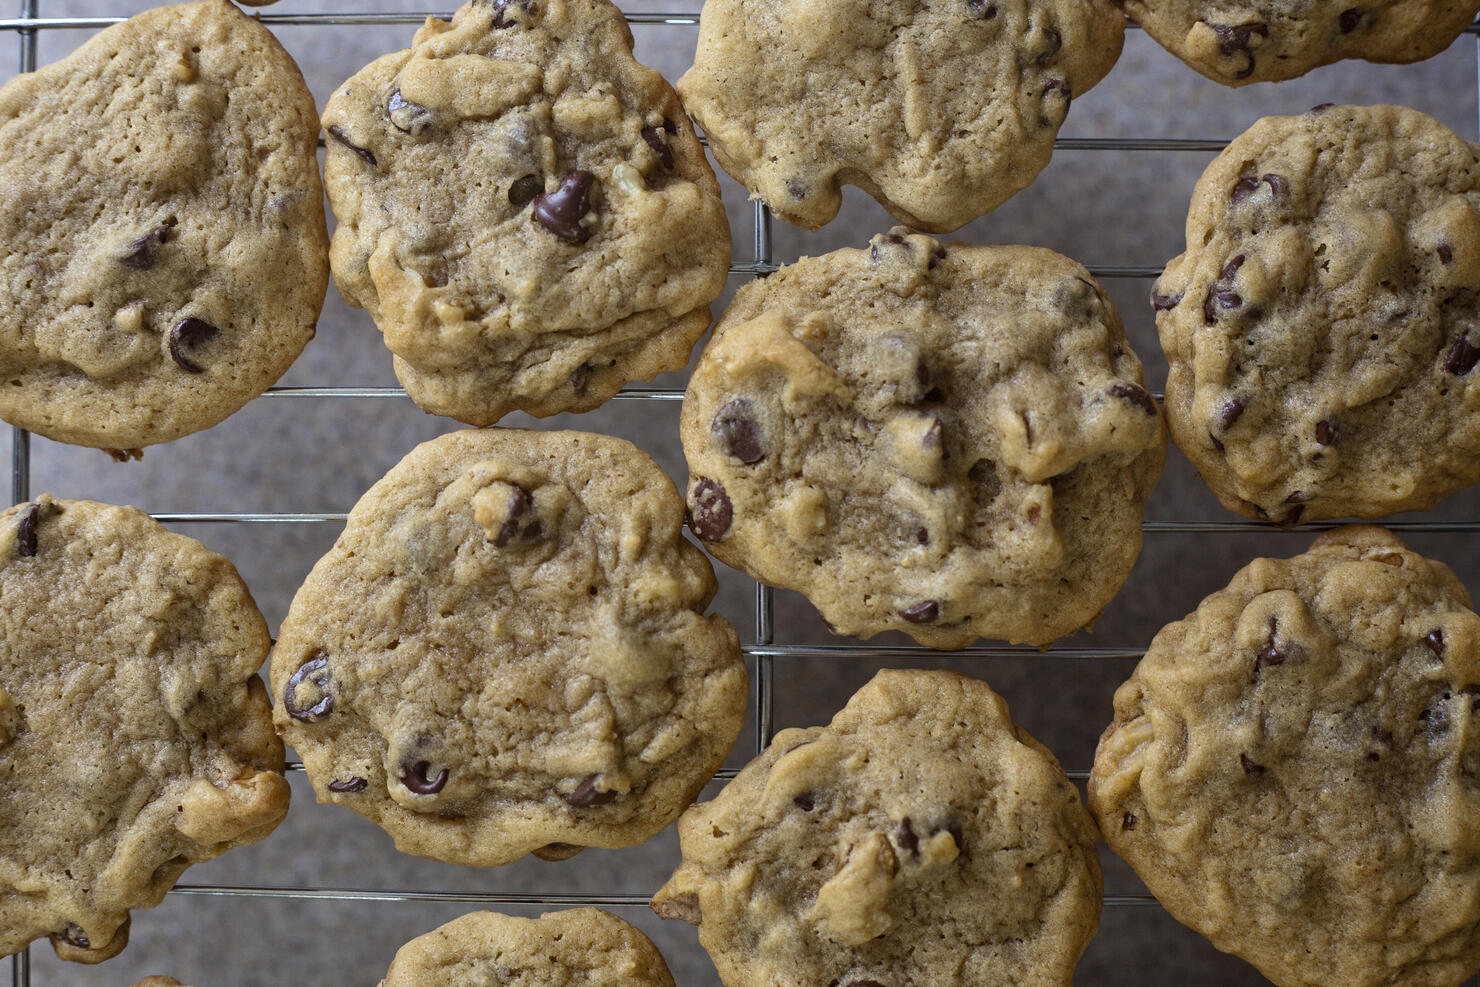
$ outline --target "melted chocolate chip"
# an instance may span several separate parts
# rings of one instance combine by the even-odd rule
[[[371,166],[378,166],[378,162],[374,153],[367,148],[356,145],[348,137],[345,131],[338,124],[328,127],[327,133],[334,139],[353,151]]]
[[[1272,173],[1267,173],[1261,176],[1260,181],[1265,184],[1269,185],[1271,193],[1274,197],[1280,197],[1286,194],[1288,190],[1288,184],[1282,176]]]
[[[598,791],[596,785],[599,775],[593,774],[587,776],[581,780],[573,791],[562,796],[566,802],[573,806],[580,807],[607,804],[616,799],[619,793],[612,791]]]
[[[1480,349],[1473,345],[1465,334],[1460,334],[1453,343],[1444,363],[1444,369],[1454,375],[1466,375],[1472,370],[1480,359]]]
[[[1298,524],[1303,516],[1305,505],[1302,503],[1294,507],[1279,523],[1284,526],[1293,526]]]
[[[558,842],[547,844],[530,852],[537,858],[549,862],[555,862],[568,859],[582,851],[584,847],[572,844]]]
[[[1321,113],[1329,109],[1333,108],[1336,104],[1329,102],[1318,104],[1307,111],[1308,113],[1315,114]]]
[[[1182,300],[1185,293],[1179,292],[1173,296],[1162,295],[1153,287],[1150,297],[1153,308],[1157,311],[1167,311],[1177,306]]]
[[[798,179],[792,179],[788,181],[787,188],[788,193],[792,199],[799,200],[804,199],[808,193],[808,188],[806,184]]]
[[[1273,630],[1271,634],[1263,648],[1259,651],[1256,657],[1256,674],[1259,668],[1284,664],[1288,659],[1288,655],[1279,649],[1274,641]]]
[[[327,657],[321,655],[303,664],[291,676],[284,690],[283,699],[284,709],[292,718],[305,722],[316,722],[331,713],[334,703],[333,695],[328,691],[330,676]],[[306,679],[316,686],[323,694],[317,703],[304,709],[297,701],[296,692]]]
[[[1239,756],[1241,765],[1245,774],[1263,773],[1266,771],[1266,767],[1255,762],[1247,756],[1247,754],[1241,752]]]
[[[978,19],[988,20],[995,18],[998,12],[997,7],[988,0],[967,0],[967,6]]]
[[[511,6],[524,10],[526,14],[532,13],[534,6],[533,0],[490,0],[490,5],[496,13],[492,23],[492,28],[500,30],[513,28],[518,22],[514,20],[506,20],[504,14]]]
[[[431,765],[429,761],[403,762],[400,782],[407,790],[420,795],[432,795],[441,791],[447,782],[449,774],[448,768],[444,768],[433,778],[428,775]]]
[[[533,501],[531,494],[523,488],[516,485],[511,485],[514,492],[509,501],[508,512],[506,517],[492,541],[495,547],[504,547],[516,540],[527,542],[537,541],[543,534],[543,526],[538,516],[528,517]]]
[[[182,347],[191,348],[220,336],[220,331],[217,327],[198,318],[188,317],[176,323],[169,332],[167,344],[170,357],[179,367],[189,373],[196,374],[203,373],[205,368],[184,355]]]
[[[1288,495],[1284,502],[1287,504],[1302,504],[1308,502],[1310,497],[1306,492],[1297,490]]]
[[[1442,657],[1446,647],[1443,633],[1441,629],[1435,629],[1425,636],[1423,641],[1436,656]]]
[[[1061,34],[1052,28],[1048,28],[1043,31],[1045,50],[1039,53],[1034,60],[1040,65],[1046,65],[1058,53],[1062,46]]]
[[[328,787],[331,792],[340,793],[357,793],[363,791],[367,786],[366,779],[353,775],[349,780],[345,781],[334,780],[329,783]]]
[[[1206,323],[1210,325],[1216,323],[1216,308],[1236,309],[1242,306],[1242,297],[1232,290],[1234,280],[1239,269],[1245,261],[1245,255],[1240,254],[1230,260],[1223,268],[1218,279],[1213,282],[1204,304],[1204,312]]]
[[[722,539],[729,529],[733,519],[733,506],[723,486],[717,481],[707,478],[699,478],[693,489],[694,510],[689,525],[702,540],[715,541]]]
[[[1157,408],[1155,402],[1147,391],[1138,385],[1125,383],[1117,383],[1111,387],[1109,393],[1113,396],[1126,400],[1138,406],[1147,414],[1153,416],[1157,415]]]
[[[1250,175],[1239,179],[1232,191],[1230,197],[1231,202],[1237,203],[1251,194],[1259,187],[1259,181]]]
[[[1447,265],[1452,264],[1453,254],[1451,246],[1446,243],[1439,243],[1436,249],[1437,254],[1442,264]]]
[[[805,793],[795,797],[792,803],[805,812],[811,812],[815,807],[814,797],[809,793]]]
[[[672,151],[667,144],[660,130],[652,126],[646,126],[641,130],[641,135],[657,157],[661,166],[665,169],[670,170],[674,167],[675,161]]]
[[[397,129],[418,138],[431,128],[433,121],[432,112],[426,107],[406,101],[403,97],[399,87],[394,87],[389,94],[386,107],[389,120]]]
[[[83,928],[74,923],[68,923],[58,936],[66,943],[82,949],[91,949],[90,941]]]
[[[1232,427],[1237,421],[1245,409],[1245,402],[1240,398],[1234,398],[1224,404],[1220,410],[1219,417],[1222,428],[1226,430]]]
[[[846,987],[885,987],[885,985],[876,980],[856,980],[847,984]]]
[[[937,266],[939,262],[947,257],[947,249],[943,246],[937,245],[932,251],[926,268],[933,270]]]
[[[915,536],[917,543],[921,545],[928,545],[930,541],[929,531],[924,527],[917,529]]]
[[[742,397],[731,400],[718,410],[711,422],[711,433],[723,443],[728,453],[748,466],[763,459],[767,450],[750,400]]]
[[[126,253],[118,259],[126,266],[135,269],[149,269],[155,262],[155,251],[168,240],[174,223],[170,222],[151,230],[129,244]]]
[[[909,817],[904,817],[898,827],[895,836],[897,845],[903,850],[910,852],[915,856],[919,855],[918,849],[919,841],[911,826],[911,821]]]
[[[899,616],[908,622],[915,624],[927,624],[938,620],[940,608],[939,602],[934,600],[927,600],[911,606],[899,612]]]
[[[21,511],[17,520],[16,534],[17,552],[20,557],[27,558],[34,557],[37,553],[38,549],[37,526],[40,519],[40,505],[33,502],[26,505]]]
[[[1269,33],[1267,24],[1257,22],[1234,26],[1218,24],[1208,24],[1218,38],[1220,51],[1224,55],[1243,53],[1248,59],[1247,66],[1235,74],[1235,78],[1240,79],[1246,78],[1253,74],[1255,67],[1255,60],[1252,50],[1252,42],[1254,38],[1267,38]]]
[[[1056,93],[1060,93],[1067,104],[1072,101],[1072,93],[1071,88],[1065,80],[1055,78],[1048,80],[1044,87],[1043,95],[1046,99],[1050,94]]]
[[[1343,34],[1351,33],[1359,24],[1362,17],[1362,11],[1357,8],[1351,8],[1342,12],[1339,16],[1338,22],[1340,31]]]
[[[1320,420],[1315,427],[1315,435],[1317,443],[1323,446],[1330,446],[1334,444],[1335,438],[1335,432],[1333,427],[1329,421],[1325,420]]]
[[[508,197],[510,203],[517,207],[522,207],[530,202],[540,194],[543,188],[543,184],[537,175],[528,174],[514,181],[509,188]]]
[[[1122,818],[1122,831],[1134,830],[1137,824],[1137,817],[1131,813],[1125,812]]]
[[[596,179],[591,172],[580,170],[569,173],[561,182],[554,193],[541,193],[534,198],[532,211],[533,219],[556,236],[570,243],[579,244],[589,239],[593,231],[591,227],[582,225],[579,220],[591,210],[590,191]]]
[[[587,391],[594,369],[590,363],[582,363],[572,372],[570,380],[572,388],[577,396],[583,396]]]

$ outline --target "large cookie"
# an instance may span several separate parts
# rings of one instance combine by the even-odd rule
[[[691,808],[678,823],[684,862],[652,901],[659,914],[698,923],[700,939],[728,987],[946,987],[1067,987],[1077,960],[1098,926],[1102,887],[1093,822],[1052,754],[1011,722],[1005,703],[984,683],[950,672],[884,670],[854,696],[828,727],[785,730],[712,801]]]
[[[624,383],[686,366],[693,343],[709,325],[709,306],[723,288],[730,255],[729,231],[717,183],[677,97],[660,75],[632,59],[632,38],[620,11],[604,0],[471,0],[447,23],[430,18],[408,50],[381,57],[352,78],[332,97],[322,119],[330,138],[324,174],[338,225],[331,256],[335,279],[346,299],[369,310],[393,355],[397,375],[421,408],[483,426],[516,408],[539,416],[592,409],[610,398]]]
[[[1053,142],[1071,103],[1105,76],[1121,53],[1125,18],[1106,0],[711,0],[703,5],[695,64],[677,83],[685,104],[703,128],[719,164],[779,216],[815,230],[837,216],[843,183],[857,185],[878,200],[896,219],[922,230],[946,233],[991,210],[1031,182],[1049,161]]]
[[[693,373],[682,409],[681,430],[690,472],[691,525],[715,556],[766,583],[803,591],[838,633],[865,637],[891,628],[936,648],[962,647],[979,636],[1045,644],[1092,622],[1129,573],[1141,547],[1141,508],[1159,474],[1165,447],[1161,420],[1113,307],[1079,264],[1042,248],[942,245],[901,229],[874,238],[868,250],[846,249],[796,263],[738,291]]]
[[[287,812],[283,747],[273,732],[267,694],[256,672],[267,656],[270,638],[262,616],[231,564],[192,539],[171,533],[136,509],[42,497],[0,515],[0,777],[0,954],[16,953],[34,939],[48,935],[61,958],[95,964],[114,955],[127,945],[129,909],[156,906],[187,867],[268,835]]]
[[[1116,0],[1158,43],[1204,76],[1229,86],[1296,78],[1317,67],[1348,58],[1390,63],[1408,63],[1431,57],[1449,46],[1480,11],[1480,0],[1375,0],[1356,5],[1350,0],[1218,0]]]
[[[60,441],[122,450],[166,441],[215,425],[276,381],[312,337],[327,285],[327,237],[316,154],[316,108],[297,67],[270,33],[225,0],[205,0],[150,11],[101,32],[60,63],[14,78],[0,93],[0,357],[0,418]]]
[[[1091,806],[1110,845],[1130,863],[1170,913],[1283,986],[1456,985],[1480,969],[1480,623],[1461,584],[1446,566],[1424,559],[1383,529],[1363,525],[1323,534],[1307,553],[1287,560],[1257,559],[1185,619],[1163,628],[1115,700],[1115,719],[1100,741],[1089,789]]]
[[[359,500],[334,548],[317,564],[294,600],[272,655],[278,731],[302,757],[319,800],[349,807],[382,825],[405,851],[457,863],[492,866],[538,851],[545,856],[568,855],[583,846],[619,847],[641,843],[675,818],[721,765],[740,728],[746,701],[746,678],[735,633],[723,617],[700,615],[717,588],[710,564],[681,534],[683,506],[677,491],[652,460],[623,440],[583,433],[489,430],[452,433],[417,447]]]
[[[639,929],[609,913],[593,907],[547,913],[534,920],[484,911],[464,915],[402,945],[379,987],[456,987],[487,984],[520,987],[671,987],[675,984],[659,951]]]
[[[1187,251],[1170,262],[1152,292],[1158,328],[1169,365],[1165,407],[1173,437],[1225,506],[1246,515],[1284,523],[1343,516],[1372,517],[1430,506],[1480,478],[1480,339],[1480,165],[1474,147],[1433,119],[1407,108],[1343,106],[1260,120],[1213,161],[1196,185],[1186,227]]]

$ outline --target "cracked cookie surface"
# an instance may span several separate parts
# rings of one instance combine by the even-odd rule
[[[150,11],[103,31],[61,61],[0,87],[0,185],[7,189],[0,210],[0,393],[0,418],[60,441],[111,449],[129,449],[166,441],[215,425],[278,380],[312,336],[327,285],[327,237],[316,154],[317,109],[296,65],[269,32],[225,0],[206,0]]]
[[[268,654],[268,628],[232,564],[194,540],[170,532],[134,508],[42,497],[0,513],[0,772],[6,780],[0,790],[0,954],[13,953],[47,934],[61,958],[94,964],[114,956],[127,945],[129,909],[156,906],[187,867],[268,835],[288,811],[283,748],[273,731],[267,693],[256,673]]]
[[[898,987],[1064,987],[1098,924],[1102,887],[1092,821],[1053,755],[1013,723],[1002,700],[983,683],[952,672],[883,670],[825,727],[785,730],[713,800],[691,808],[678,823],[684,862],[652,901],[660,915],[697,923],[701,940],[728,987],[812,987],[819,984]]]
[[[622,440],[584,433],[495,430],[455,432],[417,447],[361,498],[334,548],[316,565],[294,600],[273,653],[272,678],[279,732],[302,757],[319,800],[352,808],[387,829],[402,850],[456,863],[493,866],[535,852],[548,858],[569,855],[584,846],[619,847],[643,842],[675,818],[721,765],[741,727],[747,682],[735,633],[724,617],[701,615],[717,588],[708,559],[681,536],[683,505],[678,492],[647,455]]]
[[[1172,916],[1208,937],[1217,948],[1241,956],[1282,987],[1458,984],[1480,969],[1480,653],[1480,622],[1462,585],[1447,567],[1423,558],[1381,527],[1355,526],[1327,533],[1294,559],[1256,559],[1185,619],[1163,628],[1115,699],[1115,719],[1100,741],[1089,786],[1089,800],[1107,843],[1134,868]]]
[[[946,233],[993,209],[1031,182],[1049,161],[1053,142],[1071,103],[1109,73],[1123,45],[1124,17],[1106,0],[750,0],[712,0],[704,5],[694,66],[677,83],[686,106],[703,128],[719,164],[780,216],[807,229],[817,229],[837,216],[843,184],[858,185],[899,220],[921,230]]]
[[[713,555],[769,584],[802,591],[838,633],[864,637],[893,628],[937,648],[961,647],[982,636],[1044,645],[1091,622],[1129,574],[1141,547],[1141,508],[1160,472],[1165,442],[1161,419],[1115,311],[1083,267],[1046,249],[945,244],[899,229],[876,237],[866,250],[844,249],[782,268],[765,280],[742,287],[722,317],[692,376],[681,414],[681,434],[688,463],[691,525]]]
[[[632,59],[632,37],[619,10],[603,0],[472,0],[447,23],[433,19],[417,32],[412,48],[377,59],[341,87],[326,107],[326,184],[338,225],[330,253],[335,279],[347,301],[367,309],[381,331],[403,386],[423,409],[483,426],[516,409],[540,416],[595,408],[628,382],[683,368],[725,282],[731,244],[719,187],[677,97],[660,75]]]
[[[1169,263],[1151,293],[1169,366],[1165,409],[1174,439],[1226,507],[1246,515],[1282,523],[1346,516],[1373,518],[1404,510],[1425,509],[1480,478],[1480,332],[1480,163],[1473,146],[1427,115],[1397,106],[1331,106],[1298,116],[1261,119],[1215,159],[1196,185],[1186,225],[1187,250]]]
[[[614,915],[593,907],[546,913],[535,920],[484,911],[464,915],[402,945],[380,987],[429,987],[433,985],[499,985],[503,987],[674,987],[673,979],[656,947],[639,929]]]

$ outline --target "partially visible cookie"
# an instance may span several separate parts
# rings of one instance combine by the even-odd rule
[[[1123,48],[1124,15],[1107,0],[802,0],[711,0],[703,5],[695,64],[677,83],[685,105],[702,127],[719,164],[778,215],[807,229],[817,229],[837,216],[843,184],[859,185],[900,221],[930,232],[948,232],[989,211],[1032,182],[1049,161],[1054,140],[1071,104],[1107,74]]]
[[[314,567],[284,620],[271,663],[278,730],[302,758],[319,800],[352,808],[384,827],[402,850],[456,863],[493,866],[532,853],[561,858],[585,846],[618,847],[643,842],[675,818],[719,768],[739,731],[746,702],[746,677],[734,629],[721,616],[702,616],[717,587],[704,554],[682,538],[682,497],[653,461],[626,441],[587,433],[500,430],[454,432],[417,447],[359,500],[334,548]]]
[[[1281,987],[1458,985],[1480,968],[1480,623],[1463,586],[1448,568],[1420,556],[1382,528],[1363,526],[1330,531],[1294,559],[1256,559],[1186,618],[1161,630],[1132,676],[1115,694],[1115,720],[1101,739],[1089,785],[1090,803],[1105,837],[1174,917],[1246,960]]]
[[[327,238],[316,152],[316,108],[297,66],[268,31],[225,0],[202,0],[146,12],[97,34],[69,57],[0,87],[0,285],[0,418],[60,441],[123,450],[166,441],[215,425],[278,380],[312,336],[327,286]]]
[[[1043,987],[1069,984],[1077,960],[1097,928],[1103,890],[1092,821],[1053,755],[1012,722],[1004,702],[983,683],[951,672],[884,670],[857,693],[827,727],[785,730],[712,801],[692,807],[678,823],[684,862],[652,901],[661,915],[694,922],[727,987],[815,987],[821,985],[912,987]]]
[[[1204,76],[1229,86],[1296,78],[1317,67],[1352,58],[1388,63],[1408,63],[1428,58],[1447,48],[1480,12],[1480,0],[1377,0],[1356,5],[1349,0],[1236,0],[1232,3],[1209,0],[1116,0],[1158,43]]]
[[[1091,623],[1128,575],[1140,551],[1142,507],[1160,472],[1165,442],[1161,420],[1114,308],[1081,265],[1045,249],[945,244],[899,229],[875,237],[867,250],[846,249],[800,261],[738,291],[692,375],[682,409],[681,432],[691,475],[688,496],[692,527],[715,556],[769,584],[802,591],[840,634],[865,637],[899,629],[932,647],[961,647],[982,636],[1043,645]]]
[[[1186,227],[1187,250],[1168,264],[1151,295],[1169,367],[1165,406],[1173,437],[1225,506],[1246,515],[1286,523],[1342,516],[1371,517],[1428,507],[1480,477],[1480,329],[1480,162],[1473,146],[1427,115],[1397,106],[1331,106],[1298,116],[1261,119],[1214,160],[1196,185]]]
[[[659,951],[637,927],[596,907],[546,913],[536,920],[483,911],[471,913],[413,939],[401,947],[379,987],[456,987],[487,984],[550,987],[671,987],[674,982]]]
[[[171,977],[159,975],[152,975],[136,983],[133,987],[186,987],[181,982]],[[249,2],[249,0],[242,0],[242,2]],[[273,0],[266,0],[266,2],[273,2]]]
[[[47,935],[61,958],[93,964],[117,954],[127,944],[129,909],[156,906],[187,867],[268,835],[284,817],[289,797],[282,745],[273,733],[267,693],[256,673],[266,657],[270,638],[260,613],[232,565],[191,538],[173,534],[134,508],[42,497],[0,513],[0,814],[0,954],[10,954]]]
[[[366,308],[383,334],[401,381],[422,409],[484,426],[516,408],[538,416],[595,408],[628,382],[686,366],[693,344],[709,325],[709,306],[724,286],[731,247],[717,182],[678,98],[659,74],[632,59],[633,40],[619,9],[604,0],[471,0],[447,23],[430,18],[409,49],[377,59],[336,91],[322,116],[329,138],[324,175],[338,224],[331,257],[336,282],[349,303]]]

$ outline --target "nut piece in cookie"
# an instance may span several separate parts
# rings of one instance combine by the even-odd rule
[[[1165,442],[1161,417],[1113,307],[1083,267],[1046,249],[945,244],[900,228],[875,237],[867,250],[841,250],[790,265],[736,293],[691,377],[681,413],[681,434],[690,472],[688,502],[691,528],[716,557],[763,582],[803,592],[838,633],[864,637],[899,629],[933,648],[959,648],[982,636],[1043,645],[1091,623],[1128,575],[1140,549],[1142,506],[1160,472]]]
[[[1092,821],[1053,755],[1011,722],[1005,703],[984,683],[950,672],[884,670],[857,693],[827,727],[785,730],[713,800],[690,808],[678,822],[684,862],[651,902],[661,916],[692,921],[727,987],[874,983],[910,987],[945,984],[1014,987],[1027,983],[1068,986],[1076,963],[1098,925],[1102,887]]]
[[[448,22],[429,18],[408,49],[379,58],[345,83],[330,99],[322,121],[328,135],[325,174],[329,197],[338,223],[330,255],[336,282],[349,303],[367,309],[391,350],[397,375],[419,407],[475,425],[491,424],[513,409],[540,416],[596,408],[629,382],[684,367],[724,284],[732,248],[719,187],[678,96],[661,76],[632,58],[633,39],[620,11],[606,0],[471,1]]]
[[[1256,559],[1186,618],[1163,628],[1115,699],[1115,719],[1101,738],[1089,784],[1089,802],[1108,844],[1131,865],[1172,915],[1281,985],[1459,984],[1480,970],[1480,657],[1480,621],[1462,584],[1446,566],[1423,558],[1381,527],[1355,526],[1324,533],[1305,553],[1289,559]]]
[[[10,954],[47,935],[62,959],[94,964],[118,953],[128,942],[129,910],[157,905],[187,867],[268,835],[288,811],[283,748],[273,731],[267,693],[256,673],[268,653],[269,636],[261,614],[231,564],[190,538],[173,534],[136,509],[42,497],[0,513],[0,602],[7,631],[0,643],[0,769],[6,780],[0,815],[0,954]]]
[[[640,844],[678,816],[722,763],[741,727],[747,682],[735,632],[722,617],[702,615],[716,590],[712,569],[702,553],[682,537],[683,499],[653,461],[625,441],[590,434],[497,429],[453,433],[419,446],[360,499],[336,545],[316,566],[292,603],[272,656],[277,728],[300,755],[320,800],[352,808],[387,829],[402,850],[454,863],[494,866],[533,853],[545,860],[563,860],[587,846],[616,847]]]
[[[1186,224],[1187,251],[1170,261],[1151,292],[1169,369],[1165,405],[1172,436],[1224,505],[1244,515],[1283,524],[1346,516],[1368,518],[1430,507],[1451,493],[1480,480],[1480,293],[1480,166],[1472,146],[1435,119],[1399,106],[1326,106],[1298,116],[1260,119],[1212,162],[1197,183]]]

